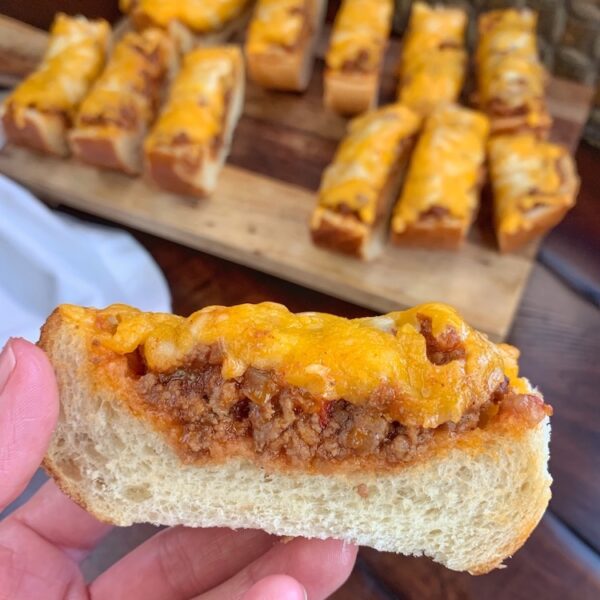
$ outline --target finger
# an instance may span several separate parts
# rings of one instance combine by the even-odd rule
[[[243,596],[243,600],[307,600],[307,593],[304,587],[296,580],[286,575],[273,575],[263,579],[251,587],[249,591]]]
[[[180,527],[174,527],[158,533],[114,565],[94,581],[90,588],[93,600],[128,600],[132,598],[143,598],[147,600],[186,600],[223,582],[274,546],[276,539],[263,532],[254,530],[233,531],[219,528],[200,529]]]
[[[224,583],[201,596],[199,600],[220,600],[224,598],[231,600],[242,600],[256,583],[270,575],[279,574],[288,575],[303,585],[310,600],[324,599],[344,583],[350,574],[355,562],[357,547],[334,540],[310,540],[298,538],[287,544],[279,544]]]
[[[37,533],[40,537],[64,551],[70,558],[76,561],[82,561],[87,555],[110,530],[111,526],[100,522],[63,494],[53,481],[49,481],[24,505],[10,515],[9,519],[14,519],[21,525]]]
[[[0,599],[23,600],[35,598],[88,598],[87,591],[79,566],[72,559],[81,560],[108,530],[108,526],[100,523],[61,493],[51,480],[45,484],[31,500],[0,523]]]
[[[32,344],[21,339],[10,339],[0,355],[0,483],[0,511],[21,493],[38,467],[49,443],[58,415],[58,393],[52,366],[43,351]]]
[[[31,530],[10,517],[3,521],[0,527],[0,599],[7,600],[55,599],[60,598],[68,599],[87,598],[86,587],[81,572],[76,564],[71,560],[58,548],[40,537],[35,531]]]

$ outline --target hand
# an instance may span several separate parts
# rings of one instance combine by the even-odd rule
[[[87,585],[78,565],[111,529],[98,521],[61,493],[53,481],[48,481],[31,500],[0,522],[0,600],[77,600],[81,599],[106,600],[181,600],[195,598],[199,600],[296,600],[325,598],[341,585],[349,575],[355,559],[356,548],[333,540],[322,541],[297,538],[286,545],[264,532],[250,530],[200,529],[177,527],[166,529],[152,537]],[[22,340],[11,340],[0,354],[0,511],[21,493],[38,466],[48,445],[59,411],[58,392],[52,368],[44,353],[37,347]]]

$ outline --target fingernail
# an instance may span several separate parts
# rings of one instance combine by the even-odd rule
[[[3,391],[10,378],[10,376],[16,365],[16,358],[11,346],[11,341],[9,340],[4,347],[0,355],[0,395]]]

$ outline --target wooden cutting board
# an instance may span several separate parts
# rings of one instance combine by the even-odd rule
[[[222,172],[216,192],[209,200],[195,201],[159,191],[141,178],[132,178],[82,165],[74,161],[43,156],[8,145],[0,154],[0,171],[41,195],[56,202],[202,250],[382,312],[429,301],[443,301],[456,306],[468,322],[498,340],[506,337],[534,260],[536,243],[514,255],[501,256],[495,248],[486,205],[463,250],[451,252],[387,248],[379,258],[366,263],[313,247],[307,230],[322,169],[327,165],[344,130],[346,121],[322,108],[322,63],[319,59],[309,90],[303,95],[267,92],[250,84],[247,91],[245,111],[237,129],[229,162]],[[555,78],[549,86],[550,107],[556,121],[552,137],[575,149],[589,111],[592,89]],[[382,88],[382,101],[392,101],[394,87],[393,66],[398,44],[392,44]],[[11,64],[9,48],[0,46],[0,64]],[[7,23],[0,18],[0,40]],[[18,38],[26,44],[25,30]],[[18,55],[23,63],[23,50]]]

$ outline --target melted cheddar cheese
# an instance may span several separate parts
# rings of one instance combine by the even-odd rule
[[[398,101],[424,116],[428,115],[440,104],[456,101],[461,93],[465,77],[466,67],[466,52],[458,50],[434,52],[422,60],[418,59],[413,62],[409,58],[403,65],[402,76],[398,90]]]
[[[223,129],[227,111],[228,98],[242,67],[242,58],[239,48],[235,46],[199,48],[187,54],[184,58],[182,67],[171,88],[167,102],[145,143],[145,149],[149,150],[162,145],[170,146],[183,138],[183,142],[203,145],[218,137]]]
[[[311,12],[313,3],[309,0],[259,0],[256,7],[252,21],[248,30],[246,45],[247,52],[259,54],[267,51],[274,46],[290,49],[297,45],[308,31],[314,18]]]
[[[457,8],[432,7],[417,1],[412,8],[408,31],[404,39],[400,67],[400,78],[397,95],[399,101],[425,116],[440,104],[456,101],[461,91],[465,78],[467,57],[464,47],[464,34],[467,20],[465,12]]]
[[[476,54],[478,91],[479,103],[492,119],[516,119],[516,126],[510,129],[519,129],[519,125],[533,129],[545,128],[551,123],[544,100],[546,80],[546,72],[538,56],[535,30],[537,21],[536,14],[528,10],[509,9],[504,11],[494,11],[481,15],[479,22],[480,37]]]
[[[537,139],[531,133],[511,136],[500,136],[492,139],[489,144],[490,172],[494,194],[494,203],[496,222],[499,231],[509,234],[532,227],[535,221],[529,218],[529,212],[539,207],[573,206],[576,183],[570,175],[573,169],[571,156],[564,147]],[[570,163],[567,173],[560,170],[563,161]]]
[[[177,21],[198,32],[208,32],[217,30],[240,14],[244,7],[248,4],[248,0],[120,0],[120,7],[123,12],[140,15],[155,25],[165,28],[172,22]]]
[[[495,56],[499,57],[505,55],[513,54],[530,57],[536,55],[537,51],[537,44],[535,36],[530,31],[507,30],[503,30],[494,31],[493,35],[486,35],[480,38],[478,44],[476,52],[476,59],[479,63],[485,60],[491,60]]]
[[[149,370],[160,373],[171,373],[188,365],[196,347],[218,344],[223,354],[222,375],[226,380],[240,378],[249,367],[274,373],[285,384],[301,388],[311,394],[319,406],[328,401],[342,399],[355,404],[373,403],[378,409],[407,425],[434,427],[449,421],[458,421],[466,410],[483,405],[507,377],[514,391],[524,394],[531,391],[528,381],[518,377],[517,350],[509,345],[497,345],[467,325],[454,309],[442,304],[428,304],[383,316],[350,320],[332,315],[316,313],[292,314],[282,305],[272,303],[228,307],[214,306],[205,308],[185,318],[167,314],[145,313],[123,305],[114,305],[101,311],[66,305],[59,308],[61,316],[93,333],[91,342],[119,355],[127,354],[139,349]],[[420,330],[420,318],[430,319],[434,337],[452,329],[464,350],[464,357],[439,365],[432,363],[427,356],[426,341]]]
[[[497,32],[502,30],[521,31],[535,33],[537,26],[537,13],[531,10],[514,8],[507,8],[488,11],[483,13],[479,16],[478,27],[479,35],[483,36],[492,31]]]
[[[446,105],[437,108],[426,121],[422,132],[412,157],[404,186],[394,212],[392,227],[395,232],[401,233],[410,225],[419,221],[423,214],[434,208],[440,207],[447,210],[450,217],[460,220],[466,228],[471,220],[478,203],[478,187],[485,156],[485,144],[489,128],[486,117],[474,111],[453,105]]]
[[[467,14],[459,8],[451,8],[440,6],[433,7],[421,2],[415,2],[412,6],[408,30],[404,40],[402,53],[412,55],[425,54],[433,50],[437,51],[445,47],[463,48],[464,44],[465,29],[467,22]]]
[[[398,104],[393,104],[354,119],[350,124],[347,135],[343,140],[337,150],[332,163],[324,172],[319,193],[319,206],[338,211],[342,206],[354,212],[364,224],[372,224],[376,218],[378,200],[387,181],[401,154],[405,141],[417,133],[421,120],[407,108]]]
[[[326,64],[329,69],[368,72],[377,70],[380,66],[387,41],[390,32],[393,13],[393,0],[344,0],[336,16],[326,57]]]
[[[90,122],[109,128],[114,125],[118,125],[124,120],[132,127],[136,128],[146,126],[153,116],[160,89],[160,84],[165,76],[171,59],[172,47],[169,39],[163,31],[156,29],[147,29],[141,34],[130,32],[125,35],[116,46],[105,69],[81,105],[76,122],[76,127],[84,127]]]
[[[34,108],[43,112],[61,111],[70,117],[76,109],[102,68],[110,35],[110,27],[105,20],[89,21],[82,17],[72,17],[59,13],[55,19],[50,32],[50,41],[41,63],[36,70],[19,85],[8,98],[7,102],[16,113],[18,119],[18,109]]]

